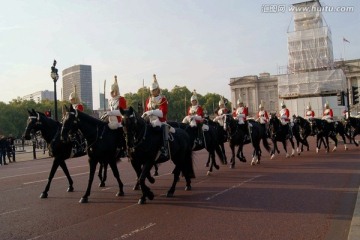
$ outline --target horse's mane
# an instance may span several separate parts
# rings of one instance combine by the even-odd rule
[[[103,125],[107,124],[107,123],[90,115],[80,111],[77,111],[78,116],[80,117],[86,121],[90,122],[90,124],[99,125]]]

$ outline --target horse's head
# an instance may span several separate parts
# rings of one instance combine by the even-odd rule
[[[130,151],[134,151],[135,142],[137,141],[139,129],[139,122],[141,122],[145,123],[143,119],[137,113],[131,106],[129,109],[124,109],[120,108],[120,110],[122,117],[122,123],[126,141],[128,147]]]
[[[309,119],[310,127],[310,135],[315,136],[313,135],[317,135],[320,131],[321,125],[320,119],[312,118],[313,119]]]
[[[78,116],[78,112],[76,109],[75,110],[71,104],[69,109],[67,106],[65,106],[66,110],[66,112],[63,119],[63,124],[61,130],[61,139],[64,141],[69,141],[69,134],[71,134],[71,132],[76,131],[78,128],[78,123],[79,121]]]
[[[236,122],[232,116],[231,114],[223,114],[223,119],[224,125],[223,127],[226,132],[228,132],[229,135],[232,135],[235,130],[236,132]]]
[[[269,129],[270,135],[272,135],[276,134],[276,131],[277,133],[281,125],[281,123],[277,116],[276,117],[276,113],[270,113],[269,122]]]
[[[36,132],[41,130],[42,124],[41,117],[40,113],[36,112],[33,108],[32,111],[28,111],[29,116],[27,121],[27,125],[24,132],[23,136],[26,140],[30,140],[31,139],[31,135]]]

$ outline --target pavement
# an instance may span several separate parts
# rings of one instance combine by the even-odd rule
[[[349,231],[348,240],[359,240],[360,238],[360,186],[358,190],[357,198]],[[33,147],[31,146],[24,146],[26,147],[22,150],[16,151],[16,162],[28,161],[30,160],[43,159],[50,158],[47,149],[45,152],[41,149],[36,149],[35,152],[36,158],[34,158]],[[14,164],[13,162],[9,163],[7,158],[7,163],[10,164]],[[0,166],[3,167],[7,167],[5,166]]]

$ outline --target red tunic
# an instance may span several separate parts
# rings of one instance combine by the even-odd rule
[[[203,108],[199,105],[195,106],[190,106],[188,109],[188,116],[197,115],[202,117],[202,118],[204,117]],[[199,120],[196,120],[196,123],[200,123],[203,121]]]
[[[73,104],[73,108],[81,112],[85,111],[84,110],[84,108],[82,104],[80,103],[78,104]]]
[[[156,97],[150,97],[146,100],[145,107],[145,111],[153,110],[158,109],[162,111],[163,115],[163,117],[159,118],[160,122],[165,122],[167,121],[168,103],[168,102],[165,96],[158,95],[160,96]]]

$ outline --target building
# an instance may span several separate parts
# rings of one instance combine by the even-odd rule
[[[62,99],[64,101],[68,101],[69,94],[74,91],[74,85],[76,85],[76,90],[81,102],[89,109],[93,109],[92,81],[92,69],[90,65],[76,65],[63,70],[62,73],[63,88]]]
[[[284,101],[287,106],[291,111],[291,114],[304,115],[306,107],[310,104],[315,112],[315,116],[322,116],[324,104],[328,102],[334,112],[335,117],[341,117],[345,106],[338,106],[337,101],[337,94],[343,91],[345,92],[353,86],[360,86],[360,59],[335,61],[333,57],[333,52],[331,34],[329,27],[324,24],[324,20],[321,11],[315,11],[321,8],[320,2],[315,0],[294,4],[294,7],[302,8],[307,7],[315,10],[306,12],[294,11],[294,32],[288,32],[288,65],[284,74],[272,75],[265,73],[259,75],[230,78],[231,98],[234,107],[237,100],[240,96],[249,108],[249,115],[254,115],[257,110],[261,100],[265,100],[265,109],[271,112],[279,110],[281,101]],[[358,110],[358,107],[351,104],[350,108],[355,114]],[[351,103],[351,94],[351,90],[349,94]]]
[[[22,100],[29,100],[27,101],[33,100],[37,103],[39,103],[44,100],[47,100],[54,101],[54,92],[52,91],[45,90],[43,91],[38,91],[34,93],[26,95],[22,97]]]
[[[99,110],[105,110],[109,109],[108,104],[108,100],[109,99],[105,98],[105,94],[104,93],[100,93],[99,96],[100,101],[100,105]]]

